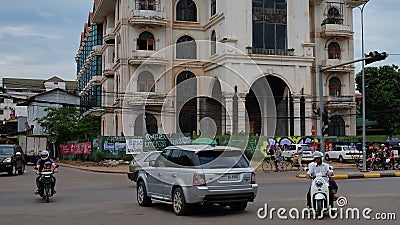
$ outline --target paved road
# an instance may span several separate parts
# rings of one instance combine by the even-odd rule
[[[226,208],[218,208],[206,209],[199,207],[190,217],[177,217],[172,212],[171,206],[157,203],[152,208],[142,208],[137,205],[134,186],[124,175],[114,174],[104,174],[89,172],[66,168],[61,168],[58,175],[57,194],[48,205],[41,199],[32,195],[34,188],[34,174],[32,167],[28,167],[26,172],[23,176],[11,177],[0,175],[0,225],[18,224],[43,225],[64,225],[93,224],[97,225],[132,224],[152,224],[156,225],[167,224],[189,224],[193,225],[210,224],[226,225],[245,224],[297,224],[301,222],[292,220],[278,220],[275,215],[273,220],[269,219],[261,220],[257,218],[257,210],[266,203],[270,207],[295,207],[301,209],[305,205],[304,198],[308,185],[307,181],[278,174],[258,174],[258,181],[260,185],[259,193],[255,203],[250,204],[247,210],[241,213],[235,213]],[[399,207],[400,203],[399,190],[400,178],[389,178],[385,179],[353,180],[344,180],[338,181],[340,188],[340,193],[348,198],[349,207],[371,208],[376,212],[394,212],[400,217]],[[325,219],[323,224],[354,224],[354,220],[339,220]],[[363,224],[397,224],[397,221],[390,221],[362,220]],[[321,224],[321,221],[306,220],[305,223]]]

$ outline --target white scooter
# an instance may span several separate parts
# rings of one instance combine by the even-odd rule
[[[315,211],[312,211],[316,213],[316,218],[321,219],[324,217],[324,212],[329,212],[332,206],[329,204],[331,199],[329,198],[331,198],[329,190],[329,183],[327,180],[328,176],[326,175],[322,175],[321,173],[317,173],[319,174],[316,174],[311,183],[310,195],[311,197],[311,208]]]

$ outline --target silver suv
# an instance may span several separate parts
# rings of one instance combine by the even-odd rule
[[[248,202],[253,202],[256,196],[258,187],[256,183],[254,169],[250,167],[248,160],[241,150],[236,148],[221,146],[215,147],[199,145],[188,145],[186,146],[173,146],[166,148],[156,160],[150,162],[150,166],[139,171],[137,182],[137,201],[140,206],[151,206],[152,199],[170,202],[172,202],[173,210],[176,215],[184,215],[189,213],[191,204],[201,204],[205,205],[218,204],[222,206],[228,206],[233,210],[241,211],[246,209]]]

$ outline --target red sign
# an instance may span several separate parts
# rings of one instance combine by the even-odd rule
[[[64,145],[60,145],[60,150],[61,154],[66,154],[64,155],[73,154],[81,155],[84,154],[91,154],[92,152],[91,142],[87,142],[83,143],[71,143]]]
[[[312,126],[311,133],[312,131],[312,136],[316,136],[316,128],[313,124]]]

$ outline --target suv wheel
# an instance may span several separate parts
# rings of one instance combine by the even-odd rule
[[[137,185],[137,201],[139,205],[144,207],[149,206],[153,203],[152,202],[151,198],[147,196],[147,191],[145,185],[143,181],[140,181]]]
[[[243,202],[239,203],[230,205],[231,210],[238,211],[244,211],[247,207],[247,202]]]
[[[189,205],[186,203],[183,191],[182,189],[178,187],[178,188],[175,189],[173,193],[172,200],[173,210],[175,214],[180,216],[185,215],[187,215],[189,211]]]
[[[22,163],[21,168],[22,169],[18,170],[18,174],[20,175],[24,174],[25,168],[25,164],[23,164]]]
[[[328,153],[325,157],[325,160],[328,161],[330,160]]]
[[[339,156],[339,162],[342,163],[344,162],[343,156]]]

